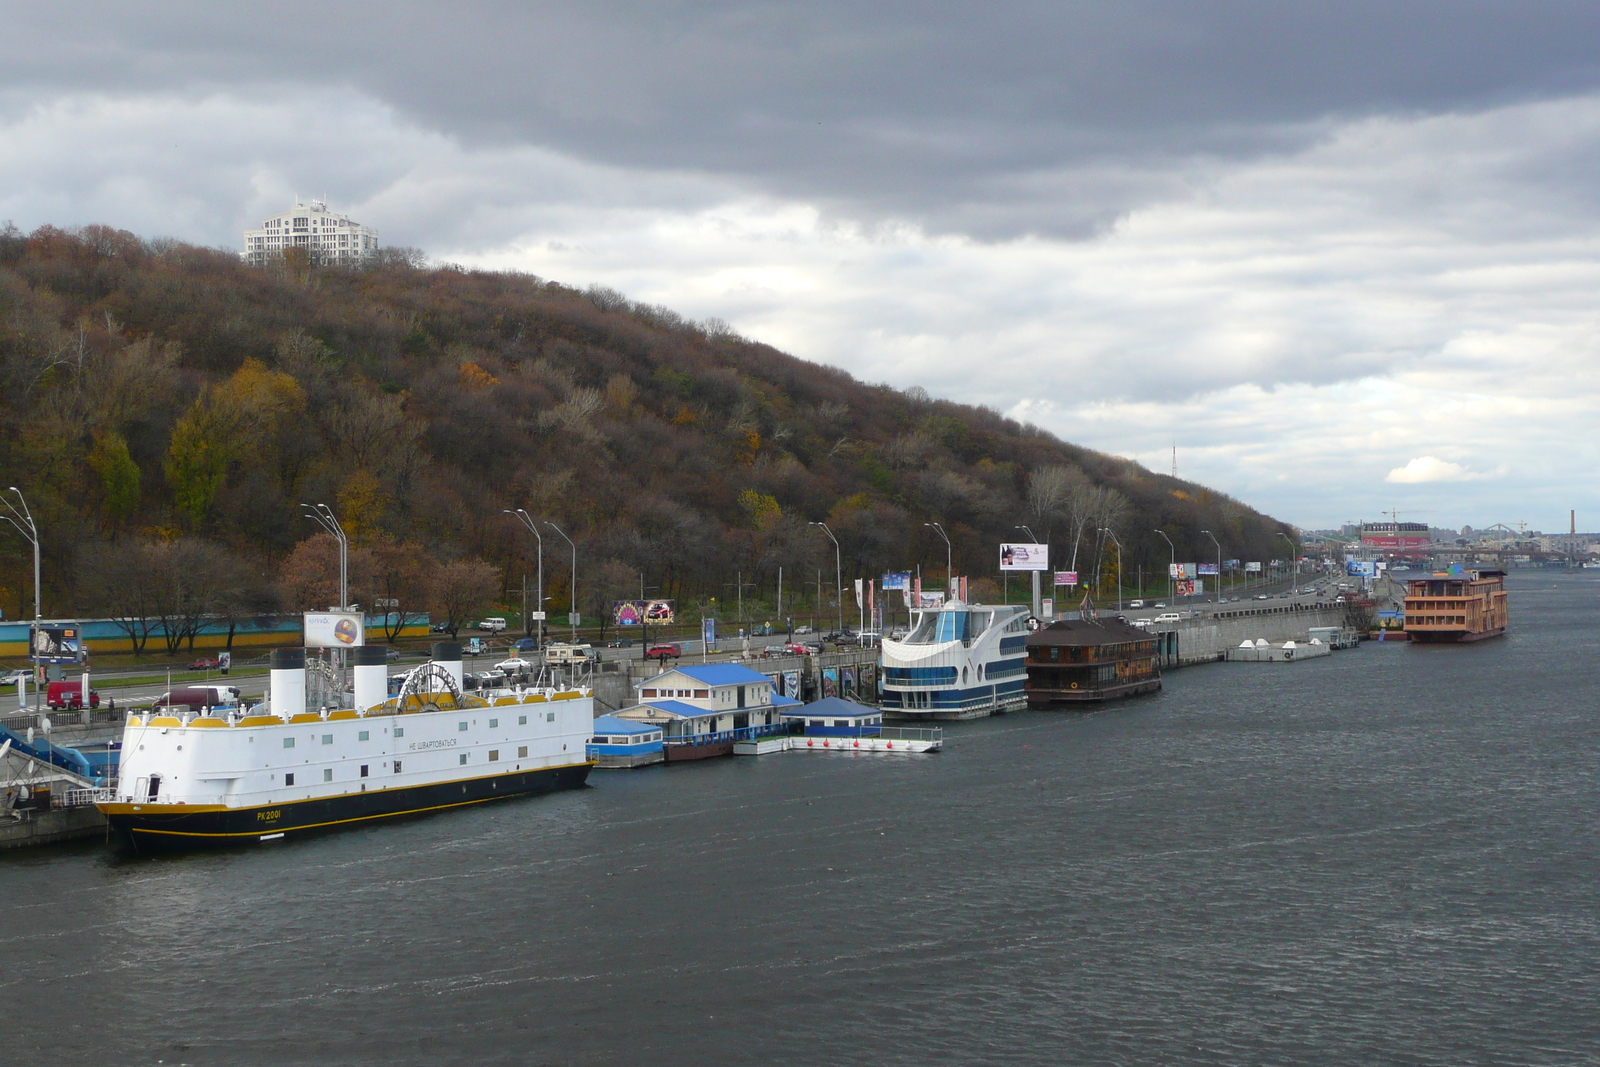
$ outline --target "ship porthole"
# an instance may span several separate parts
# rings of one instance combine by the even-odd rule
[[[1076,689],[1079,687],[1078,683],[1074,682],[1070,684],[1072,689]]]

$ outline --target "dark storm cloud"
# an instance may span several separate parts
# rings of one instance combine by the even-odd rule
[[[478,1],[443,4],[266,3],[245,8],[211,3],[8,5],[1,83],[12,102],[67,92],[252,90],[270,96],[277,85],[348,87],[375,96],[428,127],[475,145],[536,144],[615,167],[711,171],[779,196],[802,198],[859,219],[898,218],[983,236],[1083,233],[1137,204],[1170,195],[1197,161],[1240,158],[1304,144],[1324,123],[1380,113],[1435,113],[1589,91],[1600,81],[1595,53],[1600,7],[1592,3],[1195,3],[1078,0],[1070,3],[515,3]]]

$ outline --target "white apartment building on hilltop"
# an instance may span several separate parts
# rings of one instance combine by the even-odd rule
[[[297,202],[292,209],[264,220],[262,228],[245,231],[244,258],[253,265],[263,265],[280,256],[290,247],[304,247],[314,260],[326,263],[355,263],[372,255],[378,249],[378,231],[351,221],[347,215],[330,212],[325,202],[312,199],[309,204]]]

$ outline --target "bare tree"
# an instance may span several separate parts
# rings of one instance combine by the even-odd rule
[[[1065,514],[1073,492],[1087,482],[1082,470],[1072,467],[1055,465],[1037,469],[1028,476],[1026,487],[1026,501],[1034,527],[1044,532],[1044,541],[1049,542],[1054,521]]]
[[[365,552],[366,560],[360,584],[365,591],[363,601],[383,617],[382,630],[388,643],[393,644],[407,626],[420,622],[425,616],[433,585],[433,565],[416,543],[385,540],[368,547]]]
[[[483,613],[492,604],[501,587],[499,568],[481,560],[459,559],[435,568],[430,601],[434,623],[441,623],[454,640],[468,620]]]
[[[126,539],[114,544],[96,546],[84,553],[81,592],[89,613],[106,615],[128,637],[134,655],[141,655],[157,626],[157,579],[152,566],[151,547],[148,542]]]

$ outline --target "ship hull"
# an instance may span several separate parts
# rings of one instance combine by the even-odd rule
[[[583,787],[592,764],[582,764],[323,797],[248,807],[198,806],[159,804],[104,803],[98,806],[122,841],[141,851],[166,851],[254,844],[348,828],[383,820],[424,814],[509,798]]]
[[[1097,689],[1040,689],[1028,691],[1028,706],[1033,709],[1101,703],[1161,691],[1162,680],[1157,677],[1119,685],[1108,686]]]
[[[1412,630],[1406,631],[1411,641],[1419,643],[1466,643],[1500,636],[1505,633],[1505,627],[1496,627],[1491,629],[1480,631],[1440,631]]]
[[[695,761],[733,755],[735,742],[731,739],[700,744],[669,744],[664,747],[665,762],[672,763]]]

